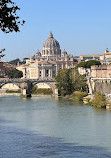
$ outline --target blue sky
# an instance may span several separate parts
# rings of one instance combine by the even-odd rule
[[[0,48],[6,48],[5,54],[4,61],[8,61],[14,59],[18,57],[21,59],[24,57],[29,57],[34,54],[35,54],[38,49],[41,51],[44,42],[48,37],[51,30],[54,36],[59,42],[62,50],[65,48],[67,52],[71,54],[76,55],[95,53],[104,53],[105,49],[108,48],[111,50],[111,0],[54,0],[14,0],[21,9],[18,13],[22,20],[23,18],[26,22],[24,26],[20,27],[21,33],[15,33],[5,34],[0,31]]]

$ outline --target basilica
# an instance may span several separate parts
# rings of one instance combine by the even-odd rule
[[[17,66],[16,68],[21,71],[23,72],[23,78],[30,79],[37,79],[52,78],[57,74],[60,69],[67,69],[72,68],[77,64],[77,60],[73,57],[73,55],[68,54],[65,49],[62,53],[61,50],[60,45],[58,41],[54,38],[52,33],[50,32],[48,39],[44,42],[43,47],[41,52],[38,50],[36,54],[31,57],[26,59],[26,63],[22,65]]]

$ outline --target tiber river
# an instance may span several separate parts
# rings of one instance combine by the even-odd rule
[[[83,105],[80,103],[75,103],[71,101],[60,99],[57,100],[47,96],[41,97],[33,97],[30,99],[22,99],[19,97],[10,96],[12,97],[0,97],[0,158],[111,158],[111,111],[104,110],[100,109],[96,109],[92,107]]]

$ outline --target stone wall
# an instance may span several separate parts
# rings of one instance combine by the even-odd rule
[[[94,91],[95,92],[96,91],[100,92],[104,94],[111,94],[111,81],[109,80],[98,80],[100,81],[97,80],[95,81],[93,82],[95,82]]]
[[[111,77],[111,65],[98,65],[100,66],[96,65],[95,66],[91,66],[91,76],[97,78],[104,78]]]

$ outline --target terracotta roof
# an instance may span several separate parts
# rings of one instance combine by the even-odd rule
[[[17,68],[22,67],[26,67],[30,65],[31,64],[23,64],[15,67]]]

